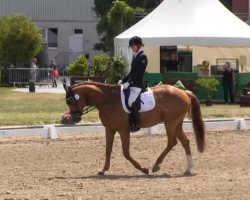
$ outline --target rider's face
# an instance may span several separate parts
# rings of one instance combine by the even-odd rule
[[[134,53],[135,53],[139,50],[139,46],[137,45],[132,45],[131,48]]]

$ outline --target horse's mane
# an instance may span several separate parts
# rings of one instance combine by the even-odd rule
[[[79,83],[72,86],[72,88],[78,87],[84,85],[93,85],[99,87],[114,88],[116,88],[120,86],[117,84],[110,84],[98,82],[92,81],[85,81],[80,83]]]

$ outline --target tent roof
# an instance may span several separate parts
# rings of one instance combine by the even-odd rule
[[[250,27],[244,22],[232,13],[217,0],[164,0],[158,7],[133,26],[116,37],[114,41],[116,46],[128,46],[128,40],[135,35],[141,36],[144,41],[146,46],[158,46],[181,45],[213,46],[250,46]]]

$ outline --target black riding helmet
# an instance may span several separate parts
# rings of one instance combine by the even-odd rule
[[[143,42],[141,38],[137,36],[132,37],[129,41],[129,47],[130,47],[134,45],[138,45],[143,46]]]

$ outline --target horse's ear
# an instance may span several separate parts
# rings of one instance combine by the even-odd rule
[[[73,92],[71,87],[66,85],[66,90],[65,88],[66,94],[66,99],[73,96]]]
[[[66,82],[65,77],[62,81],[63,83],[63,87],[66,93],[68,92],[68,89],[69,87]]]

